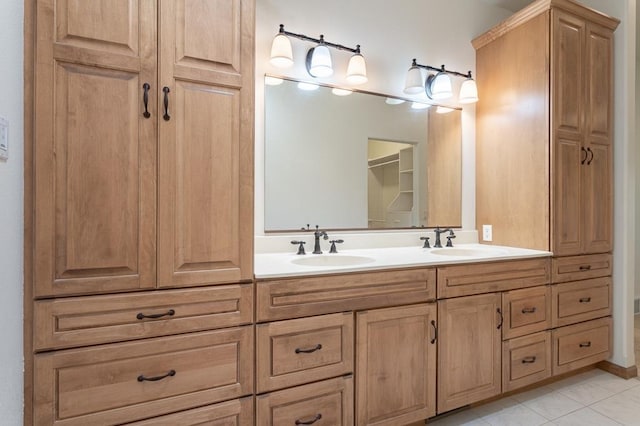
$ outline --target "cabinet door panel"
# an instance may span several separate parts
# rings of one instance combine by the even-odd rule
[[[435,336],[433,332],[436,316],[436,304],[425,304],[360,312],[357,314],[356,403],[356,425],[398,425],[419,421],[435,415],[435,387],[436,361]]]
[[[582,239],[581,212],[582,208],[581,177],[581,162],[586,159],[587,154],[582,148],[580,140],[573,138],[557,138],[555,142],[554,155],[553,159],[555,163],[552,193],[553,197],[552,250],[555,255],[563,255],[580,254],[582,247]]]
[[[501,297],[499,293],[473,296],[438,301],[439,334],[438,351],[438,414],[500,394],[501,389],[501,344],[500,315]]]

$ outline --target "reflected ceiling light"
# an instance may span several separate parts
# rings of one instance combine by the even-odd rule
[[[397,98],[391,98],[387,97],[385,100],[385,103],[391,105],[397,105],[401,104],[405,102],[405,100]]]
[[[314,83],[303,82],[299,82],[297,85],[299,89],[306,91],[312,91],[317,90],[320,86]]]
[[[265,76],[265,85],[276,86],[281,84],[285,81],[281,78],[270,76],[266,75],[268,76]]]
[[[429,98],[433,100],[440,100],[447,99],[453,96],[452,84],[450,76],[457,76],[466,78],[460,89],[459,100],[460,103],[473,103],[478,101],[477,88],[470,71],[465,74],[455,71],[447,70],[444,65],[438,68],[427,65],[418,64],[414,58],[411,66],[407,73],[404,92],[408,94],[419,94],[424,90]],[[436,72],[427,76],[426,83],[422,78],[422,69]]]
[[[301,34],[293,33],[285,30],[281,23],[278,34],[275,37],[272,45],[270,62],[277,67],[283,67],[290,66],[293,62],[291,45],[289,37],[295,38],[316,43],[316,46],[309,50],[306,57],[306,67],[309,74],[315,78],[322,78],[332,76],[333,70],[330,48],[352,52],[353,56],[350,58],[347,70],[346,79],[350,84],[362,84],[368,81],[365,61],[360,51],[360,44],[353,48],[338,44],[325,41],[323,34],[317,39]]]
[[[425,109],[429,108],[431,105],[429,104],[418,102],[414,102],[411,104],[411,108],[414,109],[418,110]]]
[[[333,88],[332,91],[333,94],[337,96],[347,96],[353,93],[353,91],[351,90],[339,88]]]
[[[443,114],[449,113],[455,110],[453,108],[442,106],[438,106],[436,109],[436,113]]]

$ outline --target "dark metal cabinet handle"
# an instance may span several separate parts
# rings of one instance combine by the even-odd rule
[[[305,353],[312,353],[314,352],[322,349],[322,345],[321,344],[317,344],[315,347],[308,349],[306,349],[296,348],[295,351],[296,354]]]
[[[536,313],[537,309],[536,307],[532,307],[530,308],[523,308],[521,312],[524,314]]]
[[[502,326],[504,321],[504,317],[502,313],[500,308],[497,308],[496,312],[499,314],[500,319],[499,323],[497,327],[497,329],[501,329]]]
[[[438,332],[436,324],[437,323],[433,320],[432,319],[430,323],[433,328],[434,333],[434,337],[431,339],[430,343],[432,344],[436,343],[438,336]]]
[[[176,371],[172,369],[167,373],[163,375],[159,376],[151,377],[145,377],[144,375],[140,375],[136,378],[138,382],[149,381],[158,381],[164,379],[168,377],[172,377],[176,375]]]
[[[534,356],[529,356],[531,357],[526,357],[522,359],[522,364],[528,364],[535,363],[535,362],[537,358]]]
[[[166,316],[172,316],[176,313],[174,309],[170,309],[170,310],[164,313],[156,314],[148,314],[138,313],[136,317],[139,320],[146,319],[144,318],[151,319],[155,319],[160,318]]]
[[[592,162],[594,158],[594,154],[590,147],[586,149],[588,150],[586,151],[590,154],[590,158],[587,161],[587,165],[590,165]]]
[[[591,270],[591,265],[581,265],[579,268],[580,271],[587,271]]]
[[[299,419],[295,421],[295,425],[309,425],[313,424],[322,418],[322,414],[318,413],[313,419],[308,421],[304,421]]]
[[[148,106],[149,94],[150,86],[148,83],[144,83],[143,86],[143,91],[144,89],[143,95],[143,99],[144,109],[143,116],[148,119],[151,115],[148,110]]]
[[[584,154],[584,158],[582,158],[581,163],[583,165],[584,165],[588,157],[588,154],[585,148],[583,147],[581,147],[582,154],[583,152]]]
[[[579,347],[583,348],[587,347],[591,347],[591,343],[589,340],[588,342],[584,342],[579,344]]]
[[[584,298],[580,298],[579,301],[581,303],[590,303],[591,301],[591,297],[586,297]]]
[[[164,113],[163,118],[165,121],[169,121],[171,117],[170,118],[169,111],[169,95],[170,91],[169,87],[165,86],[164,88],[163,86],[164,98]]]

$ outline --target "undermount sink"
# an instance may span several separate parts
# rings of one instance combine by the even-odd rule
[[[444,256],[469,257],[496,256],[508,253],[506,251],[498,249],[486,248],[488,249],[474,248],[442,248],[440,249],[434,249],[429,252],[432,254]]]
[[[336,255],[328,254],[326,255],[308,255],[304,257],[298,257],[291,261],[294,264],[305,266],[325,266],[329,267],[334,266],[346,266],[359,265],[373,262],[376,260],[370,257],[351,255]]]

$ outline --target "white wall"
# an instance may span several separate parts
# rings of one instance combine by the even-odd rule
[[[0,418],[3,425],[22,425],[23,389],[23,331],[22,327],[23,259],[23,67],[23,0],[2,0],[0,11],[0,46],[2,46],[2,57],[0,61],[0,115],[9,120],[9,146],[10,156],[7,162],[0,160],[0,289],[0,312],[2,312],[2,343],[0,347]]]
[[[478,1],[460,0],[439,1],[407,0],[392,2],[385,0],[328,0],[321,3],[309,0],[258,0],[257,4],[256,23],[256,139],[255,224],[256,234],[262,234],[264,227],[264,73],[276,74],[311,80],[304,67],[304,56],[312,44],[292,39],[295,66],[284,70],[273,67],[268,63],[271,43],[281,23],[289,31],[316,37],[323,33],[326,40],[352,47],[359,43],[367,62],[369,82],[357,88],[374,92],[406,97],[403,91],[406,73],[414,57],[421,63],[436,66],[445,64],[447,68],[463,72],[470,70],[475,71],[475,52],[471,44],[472,39],[508,16],[510,12]],[[463,130],[463,228],[475,229],[475,107],[464,107],[462,116]],[[333,77],[320,81],[340,86],[348,86],[344,80],[349,53],[332,50],[335,72]],[[462,79],[454,79],[455,84],[459,85]],[[415,97],[426,101],[426,95]]]

